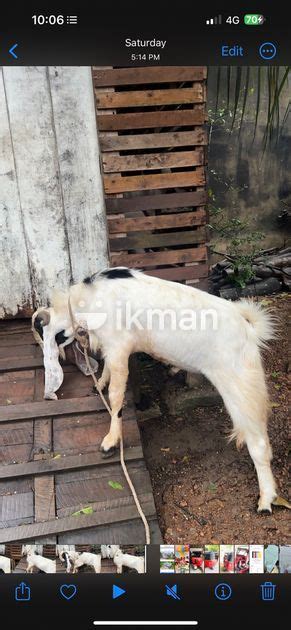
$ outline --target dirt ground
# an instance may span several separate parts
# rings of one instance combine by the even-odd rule
[[[197,544],[214,543],[275,543],[286,544],[291,542],[290,510],[275,506],[272,515],[257,514],[258,485],[254,467],[245,446],[238,452],[234,443],[228,444],[227,437],[231,428],[230,419],[223,405],[205,408],[197,408],[192,412],[177,416],[169,416],[160,394],[171,377],[166,367],[156,363],[154,367],[155,378],[150,383],[144,383],[151,405],[158,405],[162,410],[162,416],[141,422],[141,427],[144,450],[152,481],[160,526],[165,543],[193,543]],[[272,409],[269,424],[269,435],[273,450],[273,470],[280,494],[288,499],[288,455],[290,451],[290,425],[288,421],[287,398],[288,357],[287,336],[287,311],[290,298],[287,293],[263,298],[266,305],[274,309],[280,321],[278,337],[263,354],[268,382]],[[183,387],[180,374],[174,377],[177,387]]]

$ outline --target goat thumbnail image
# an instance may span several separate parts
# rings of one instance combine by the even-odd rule
[[[219,545],[215,544],[204,545],[204,572],[207,573],[219,573]]]
[[[190,545],[188,544],[186,545],[175,545],[175,573],[180,574],[189,574],[190,570]]]
[[[290,574],[291,572],[291,545],[288,545],[284,546],[280,546],[279,549],[279,570],[280,574]]]
[[[175,546],[173,545],[160,545],[160,573],[174,573],[175,571]]]
[[[279,546],[275,544],[269,544],[264,546],[264,572],[271,574],[279,574]]]
[[[220,553],[219,557],[220,565],[220,573],[234,573],[234,545],[230,545],[224,544],[225,545],[220,545]]]
[[[235,550],[234,571],[238,574],[249,573],[249,545],[235,545]]]
[[[146,573],[146,549],[144,545],[100,545],[91,544],[63,545],[46,545],[23,543],[24,544],[0,545],[0,572],[9,573],[122,573]]]
[[[264,573],[264,545],[251,544],[249,550],[249,574],[260,574]]]
[[[190,573],[195,574],[199,574],[204,573],[204,551],[203,547],[198,547],[190,546]]]

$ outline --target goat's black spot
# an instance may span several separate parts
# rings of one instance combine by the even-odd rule
[[[119,418],[122,417],[122,407],[118,412],[118,414],[117,414]]]
[[[131,272],[130,269],[126,268],[116,268],[114,269],[110,269],[103,271],[100,275],[109,279],[115,279],[132,278],[134,277]]]
[[[90,276],[85,277],[83,281],[84,284],[91,284],[95,281],[99,274],[98,271]]]
[[[61,331],[55,335],[55,340],[58,345],[64,344],[67,340],[68,338],[64,333],[64,331],[65,330]]]
[[[34,321],[34,326],[35,330],[36,330],[42,339],[43,339],[43,321],[41,317],[39,316],[37,316]]]

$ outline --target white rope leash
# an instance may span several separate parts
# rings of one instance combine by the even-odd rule
[[[77,340],[78,344],[82,346],[87,367],[94,383],[95,388],[99,395],[104,405],[111,417],[112,417],[112,411],[98,384],[98,381],[91,366],[88,354],[89,340],[88,331],[83,328],[78,329],[75,322],[71,305],[70,298],[68,299],[68,307],[75,339]],[[137,510],[144,525],[146,544],[150,544],[150,530],[148,522],[144,512],[142,508],[134,486],[129,474],[127,468],[124,458],[124,450],[122,426],[122,420],[120,423],[120,461],[123,472],[132,494]]]

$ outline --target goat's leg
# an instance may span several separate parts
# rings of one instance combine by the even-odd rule
[[[128,356],[125,360],[114,364],[109,364],[110,375],[109,394],[109,399],[111,411],[112,413],[109,433],[104,438],[100,448],[104,455],[105,456],[111,456],[115,451],[120,440],[122,416],[122,409],[128,375]]]
[[[246,443],[257,473],[260,495],[258,505],[258,512],[267,511],[272,512],[272,503],[277,495],[276,486],[271,467],[272,452],[267,431],[268,395],[263,370],[260,364],[256,369],[242,369],[239,374],[220,371],[208,375],[210,379],[217,388],[223,399],[226,407],[232,419],[234,427],[232,438],[236,439],[238,447]]]
[[[254,463],[257,473],[260,491],[260,495],[258,505],[258,512],[269,511],[271,514],[272,510],[271,504],[277,495],[275,482],[271,468],[272,453],[267,432],[266,430],[260,437],[255,436],[251,433],[246,432],[245,440],[251,457]]]
[[[110,370],[108,366],[106,361],[105,360],[102,373],[98,381],[98,385],[100,390],[102,391],[107,385],[110,379]]]

